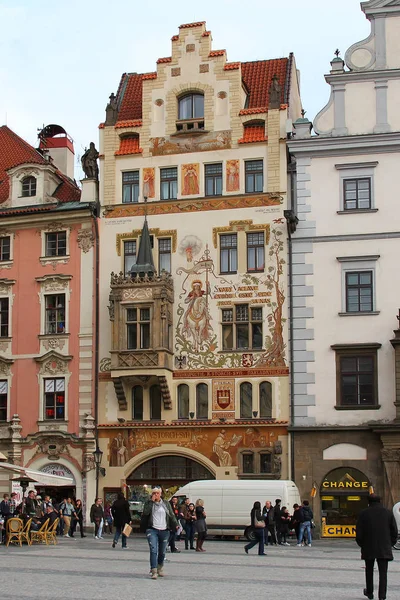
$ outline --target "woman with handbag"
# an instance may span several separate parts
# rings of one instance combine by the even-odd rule
[[[204,501],[201,499],[197,499],[195,507],[195,514],[196,516],[195,527],[197,534],[196,551],[201,552],[207,551],[203,549],[203,545],[206,538],[207,533],[206,518],[206,514],[204,508]]]
[[[186,535],[185,536],[185,550],[189,549],[189,543],[190,545],[190,549],[194,550],[194,539],[195,531],[196,515],[195,506],[193,503],[189,503],[188,505],[184,507],[184,515],[185,523],[184,527]]]
[[[258,551],[258,555],[267,555],[264,552],[264,539],[265,521],[261,513],[261,504],[257,500],[254,504],[250,514],[251,520],[251,526],[254,530],[255,535],[255,539],[247,544],[244,548],[247,555],[248,551],[258,543],[259,546]]]

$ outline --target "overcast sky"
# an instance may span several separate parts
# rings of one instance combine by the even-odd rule
[[[37,130],[45,124],[54,123],[62,125],[74,140],[77,159],[91,140],[98,146],[98,124],[104,120],[104,110],[110,93],[116,90],[122,73],[155,71],[157,58],[171,55],[171,36],[178,33],[179,24],[204,20],[212,32],[214,49],[227,49],[228,61],[248,61],[286,56],[293,51],[301,74],[301,90],[303,105],[311,120],[329,99],[329,87],[324,80],[336,48],[340,48],[343,57],[347,47],[369,35],[370,25],[361,11],[359,0],[302,0],[203,0],[192,4],[183,0],[63,0],[0,0],[0,125],[5,124],[32,144],[36,146]]]

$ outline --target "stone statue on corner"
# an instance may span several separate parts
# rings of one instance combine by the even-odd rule
[[[98,151],[97,151],[93,142],[91,142],[89,147],[90,148],[86,150],[81,159],[82,168],[87,179],[94,179],[98,180],[99,174],[99,170],[97,162],[99,155]]]

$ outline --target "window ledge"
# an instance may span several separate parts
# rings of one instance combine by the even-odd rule
[[[378,212],[379,209],[375,208],[370,208],[372,209],[359,209],[343,210],[337,211],[338,216],[339,215],[350,214],[371,213],[375,213]]]
[[[40,258],[41,262],[43,260],[52,260],[61,261],[66,259],[70,259],[70,255],[68,254],[66,255],[53,255],[55,256],[49,255],[41,256]]]
[[[8,260],[0,261],[0,268],[6,268],[8,269],[12,267],[13,265],[13,260],[12,259]]]
[[[362,405],[342,406],[334,406],[335,410],[341,411],[358,410],[379,410],[381,407],[380,403],[376,405]]]
[[[372,316],[379,315],[380,313],[380,311],[371,311],[367,312],[340,312],[337,314],[341,317],[345,317],[362,316]]]
[[[55,338],[59,339],[63,337],[67,337],[66,338],[70,336],[70,333],[64,332],[60,332],[62,333],[52,333],[40,334],[38,335],[38,339],[43,340],[48,340],[55,337]]]
[[[233,348],[231,349],[227,349],[219,350],[218,353],[219,354],[237,353],[244,354],[252,353],[253,354],[266,352],[266,350],[262,348],[252,349],[253,348],[239,349]]]
[[[50,257],[44,256],[39,258],[39,260],[42,266],[46,266],[51,265],[55,269],[58,264],[66,264],[68,263],[70,259],[70,255],[65,255],[67,256],[58,256]]]
[[[44,419],[37,421],[39,431],[62,431],[67,432],[68,428],[68,420],[59,420],[55,419],[47,420]]]

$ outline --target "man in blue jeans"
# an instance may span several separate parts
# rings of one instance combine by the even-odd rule
[[[307,536],[308,544],[311,548],[312,542],[311,531],[313,515],[313,512],[309,505],[309,501],[304,500],[301,508],[299,512],[300,524],[298,541],[297,546],[302,546],[303,539],[305,530],[307,531]]]
[[[142,515],[142,519],[147,519],[146,536],[148,541],[150,552],[150,560],[151,578],[164,577],[163,567],[165,558],[165,554],[170,535],[170,531],[176,531],[179,525],[169,503],[164,501],[161,497],[161,489],[158,485],[152,488],[151,498],[146,503]]]

